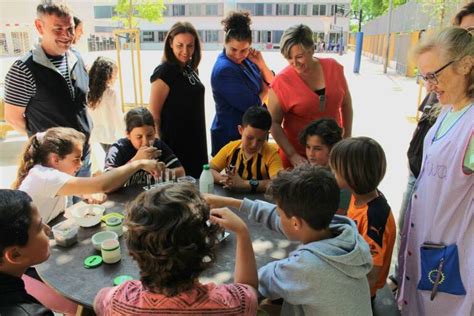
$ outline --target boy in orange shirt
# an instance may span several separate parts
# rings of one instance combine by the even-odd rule
[[[366,137],[358,137],[345,139],[337,143],[331,151],[329,164],[335,175],[341,189],[346,188],[350,190],[352,195],[347,215],[356,222],[358,230],[370,247],[373,263],[373,270],[367,275],[370,287],[372,303],[375,298],[377,290],[383,287],[389,272],[394,244],[396,236],[396,228],[394,218],[390,208],[384,196],[377,188],[386,173],[386,159],[382,147],[373,139]]]

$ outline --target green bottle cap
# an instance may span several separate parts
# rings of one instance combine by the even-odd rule
[[[84,267],[88,269],[97,267],[102,264],[103,260],[101,256],[95,255],[87,257],[84,261]]]
[[[209,170],[210,168],[209,164],[204,164],[203,167],[204,170]]]
[[[134,278],[128,275],[120,275],[116,277],[115,277],[113,282],[114,286],[120,285],[121,284],[127,281],[132,280]]]

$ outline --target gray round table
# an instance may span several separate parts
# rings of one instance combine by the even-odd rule
[[[135,279],[139,279],[139,268],[129,255],[123,237],[119,238],[122,252],[122,260],[115,264],[103,264],[97,268],[89,269],[84,268],[83,260],[87,257],[93,255],[100,255],[100,252],[95,250],[91,242],[91,236],[97,232],[106,229],[98,225],[90,228],[79,228],[78,242],[69,248],[53,245],[51,249],[51,255],[49,259],[36,267],[38,273],[44,282],[66,297],[85,307],[91,308],[95,296],[101,288],[113,286],[113,281],[116,276],[123,275],[130,275]],[[290,251],[294,249],[295,245],[291,243],[282,235],[264,228],[260,224],[249,221],[247,215],[234,210],[248,225],[253,244],[258,268],[271,261],[286,257]],[[201,274],[200,281],[206,283],[211,281],[219,284],[232,282],[235,262],[235,250],[236,242],[235,237],[233,233],[218,245],[217,258],[213,266]],[[132,200],[144,189],[135,187],[127,187],[109,195],[109,200],[105,203],[106,213],[116,212],[122,213],[127,202]],[[264,199],[263,194],[242,194],[232,193],[219,186],[215,186],[215,194],[240,198],[247,197],[251,199]]]

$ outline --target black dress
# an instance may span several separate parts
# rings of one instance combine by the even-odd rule
[[[200,81],[197,73],[188,66],[183,69],[179,66],[165,62],[155,69],[150,79],[152,83],[158,79],[163,80],[168,86],[170,90],[162,108],[160,122],[160,132],[161,138],[172,150],[178,158],[185,170],[187,174],[199,179],[203,165],[208,162],[206,134],[205,114],[204,97],[205,87]]]

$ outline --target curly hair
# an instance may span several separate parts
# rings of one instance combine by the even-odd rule
[[[196,190],[193,185],[180,183],[167,185],[141,193],[127,208],[127,213],[125,224],[128,229],[126,236],[126,241],[130,255],[137,262],[140,269],[140,277],[144,287],[153,292],[163,294],[167,296],[174,296],[193,287],[201,272],[211,266],[215,259],[215,253],[216,239],[219,229],[218,225],[209,225],[209,207]]]
[[[46,165],[48,162],[48,158],[51,153],[57,154],[62,159],[73,151],[75,145],[84,143],[85,139],[84,134],[72,128],[60,127],[53,127],[44,132],[36,134],[30,137],[21,155],[20,164],[17,172],[17,176],[12,186],[13,189],[18,189],[22,182],[28,174],[29,170],[37,164]]]
[[[307,138],[311,136],[319,136],[325,145],[330,148],[342,139],[342,129],[335,120],[326,118],[322,118],[314,121],[308,124],[300,133],[298,137],[299,143],[306,147]]]
[[[104,92],[107,88],[109,82],[112,77],[114,71],[117,67],[115,61],[105,57],[99,56],[94,62],[89,72],[89,92],[87,96],[88,106],[94,110],[100,102],[102,98]]]
[[[230,40],[234,39],[238,41],[248,41],[250,44],[252,41],[252,33],[250,27],[251,23],[251,19],[248,12],[240,12],[230,11],[226,18],[221,21],[221,23],[224,27],[225,37],[225,43],[228,43]]]

